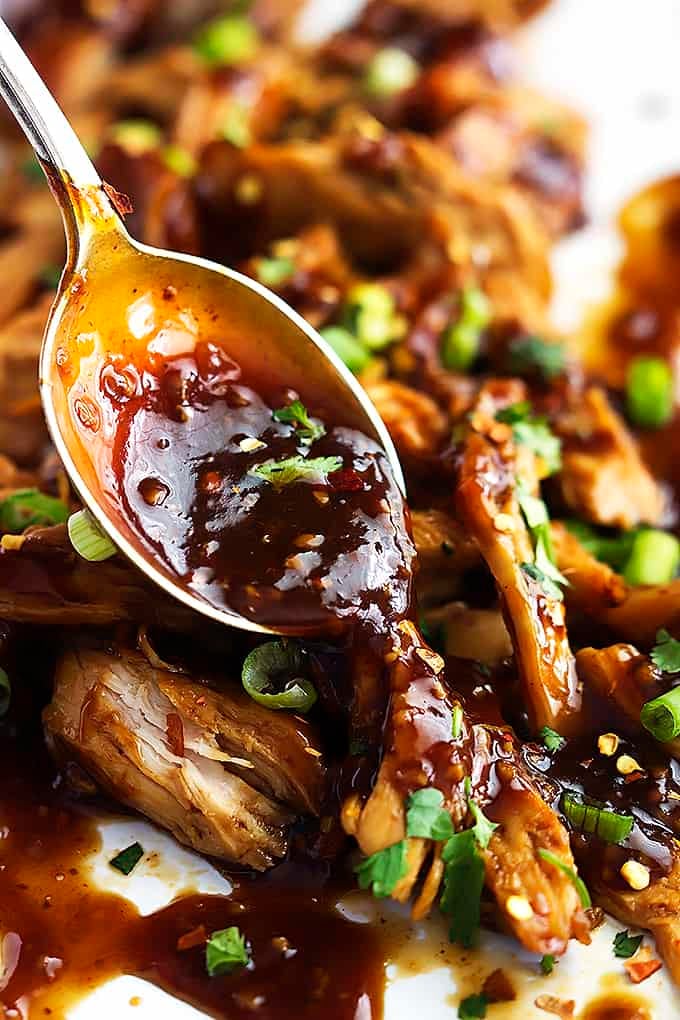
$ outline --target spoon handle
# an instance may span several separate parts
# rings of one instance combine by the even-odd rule
[[[75,251],[82,220],[77,207],[79,194],[90,194],[90,214],[103,221],[117,218],[103,188],[101,179],[89,156],[61,109],[4,21],[0,17],[0,93],[18,122],[38,157],[64,216],[70,255]]]

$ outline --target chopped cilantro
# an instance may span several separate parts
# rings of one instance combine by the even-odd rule
[[[109,861],[110,866],[117,870],[127,877],[130,874],[144,854],[144,850],[139,842],[135,842],[117,854],[114,858]]]
[[[453,835],[453,825],[449,812],[443,807],[444,797],[440,790],[433,788],[425,788],[416,791],[409,796],[407,804],[407,835],[438,840],[446,840]]]
[[[554,955],[546,954],[540,959],[540,969],[544,975],[548,975],[552,973],[556,962]]]
[[[472,828],[472,832],[477,843],[483,849],[487,848],[494,831],[498,828],[498,824],[490,821],[475,802],[471,795],[471,783],[469,777],[465,780],[465,790],[469,809],[472,814],[475,821]]]
[[[628,930],[624,930],[617,933],[613,940],[613,947],[614,955],[619,958],[627,959],[633,956],[638,950],[643,940],[644,935],[631,936]]]
[[[272,416],[277,421],[295,425],[297,429],[297,435],[303,445],[310,445],[327,433],[323,424],[311,418],[306,408],[298,398],[287,406],[274,410]]]
[[[489,1002],[488,998],[483,994],[475,994],[467,997],[460,1002],[458,1009],[458,1016],[459,1020],[483,1020],[487,1015],[487,1006]]]
[[[548,383],[563,373],[566,365],[566,352],[563,343],[548,342],[537,336],[524,336],[516,339],[510,343],[508,365],[511,372],[521,375],[538,375]]]
[[[358,884],[361,889],[367,889],[371,887],[373,895],[378,898],[384,898],[390,895],[399,881],[407,873],[407,842],[403,840],[373,854],[366,858],[355,867],[355,871],[358,877]]]
[[[549,751],[560,751],[566,742],[562,736],[554,730],[547,726],[543,726],[540,731],[540,736],[543,743]]]
[[[207,972],[210,977],[220,976],[231,973],[238,968],[246,966],[250,960],[250,952],[245,942],[245,938],[235,925],[225,929],[213,932],[206,943],[206,952],[205,959]]]
[[[301,481],[320,484],[327,482],[327,476],[338,470],[342,467],[342,458],[338,456],[321,457],[306,459],[302,455],[298,455],[278,461],[271,459],[251,468],[248,473],[271,484],[278,490],[286,486]]]
[[[650,654],[651,662],[661,671],[665,673],[673,673],[680,672],[680,642],[674,638],[664,629],[660,629],[656,635],[656,643]]]
[[[555,564],[550,533],[550,521],[546,505],[540,498],[532,495],[519,480],[516,489],[518,502],[533,541],[535,558],[534,564],[521,564],[523,571],[542,585],[546,594],[553,598],[562,599],[562,593],[558,586],[568,584],[567,580],[557,568]]]
[[[539,848],[538,855],[545,861],[562,872],[570,881],[578,893],[581,903],[584,909],[589,909],[592,905],[591,897],[585,884],[575,871],[558,856],[547,849]]]
[[[459,943],[468,949],[476,943],[480,922],[480,909],[481,895],[484,883],[484,865],[472,828],[452,835],[445,845],[442,854],[445,867],[440,907],[445,914],[451,915],[449,935],[451,941]]]
[[[545,418],[531,416],[531,406],[526,400],[510,406],[499,411],[496,416],[497,420],[512,425],[513,437],[516,443],[527,446],[538,457],[542,460],[548,475],[559,471],[561,464],[561,441],[551,430]]]

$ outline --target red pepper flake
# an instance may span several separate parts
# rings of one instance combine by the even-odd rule
[[[123,217],[130,214],[135,210],[131,199],[125,194],[120,192],[107,182],[103,182],[103,188],[105,193],[118,213]]]
[[[166,716],[166,732],[168,745],[171,751],[179,757],[183,757],[185,753],[183,726],[181,718],[177,713],[171,713]]]
[[[644,946],[633,958],[624,962],[624,966],[632,983],[636,984],[640,983],[648,978],[662,967],[662,962],[653,956],[649,947]]]
[[[624,783],[629,784],[638,781],[643,778],[644,778],[645,774],[643,771],[636,771],[629,774],[624,777]]]
[[[207,932],[205,926],[202,924],[183,935],[178,939],[176,947],[178,951],[185,951],[194,948],[203,944],[207,941]]]
[[[541,1010],[555,1015],[566,1020],[574,1016],[575,1000],[563,1000],[551,995],[541,995],[535,1001],[536,1007]]]
[[[364,488],[364,482],[357,472],[352,469],[342,469],[328,475],[328,484],[331,489],[338,491],[356,491]]]

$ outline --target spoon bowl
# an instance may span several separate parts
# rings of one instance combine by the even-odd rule
[[[177,583],[177,578],[120,512],[120,495],[116,482],[116,462],[119,457],[119,412],[126,400],[141,394],[144,377],[158,371],[166,359],[195,354],[198,344],[222,365],[215,371],[240,366],[245,375],[263,380],[267,390],[288,388],[322,411],[329,421],[361,432],[382,445],[400,489],[405,487],[398,459],[384,424],[359,383],[319,334],[280,298],[255,281],[221,265],[197,257],[155,249],[131,239],[95,169],[51,95],[5,25],[0,20],[0,89],[39,157],[64,217],[67,240],[67,261],[47,325],[40,360],[40,391],[47,424],[58,453],[82,502],[115,545],[139,569],[169,594],[215,620],[253,631],[272,631],[228,608],[215,605]],[[177,414],[190,413],[178,391]]]

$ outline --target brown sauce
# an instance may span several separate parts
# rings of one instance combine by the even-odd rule
[[[580,1015],[580,1020],[651,1020],[652,1015],[645,1002],[637,996],[621,993],[609,994],[592,1001]]]

